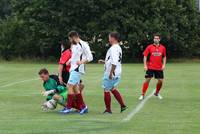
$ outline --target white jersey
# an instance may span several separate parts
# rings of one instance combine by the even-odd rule
[[[71,63],[70,72],[73,71],[77,71],[83,74],[85,73],[85,66],[84,64],[78,65],[77,64],[78,61],[87,60],[89,62],[93,60],[93,56],[92,54],[88,43],[84,41],[80,40],[80,42],[74,45],[72,45],[72,49],[71,47],[72,52]]]
[[[113,75],[116,76],[120,76],[121,74],[122,69],[121,68],[122,54],[122,50],[120,46],[118,45],[120,44],[114,44],[116,45],[112,45],[107,52],[105,60],[105,66],[104,64],[105,69],[105,73],[110,74],[110,73],[112,66],[112,65],[116,65],[116,67]]]

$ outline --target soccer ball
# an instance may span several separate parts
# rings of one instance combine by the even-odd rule
[[[57,106],[57,102],[54,100],[52,99],[46,102],[46,107],[51,110],[57,109],[56,108]]]

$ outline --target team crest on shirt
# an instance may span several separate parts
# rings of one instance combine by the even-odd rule
[[[152,55],[155,56],[161,56],[163,54],[160,52],[154,51],[156,52],[152,52]]]

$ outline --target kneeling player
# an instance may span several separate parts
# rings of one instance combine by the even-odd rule
[[[40,75],[40,77],[44,83],[43,82],[43,86],[45,90],[42,94],[47,97],[46,100],[46,102],[42,105],[42,109],[46,111],[50,109],[52,110],[56,108],[57,103],[64,107],[65,107],[66,102],[67,98],[67,88],[64,86],[59,84],[58,76],[54,75],[49,75],[49,73],[47,69],[41,69],[38,74]],[[76,102],[76,98],[74,98],[73,103],[73,108],[79,110],[77,107]]]

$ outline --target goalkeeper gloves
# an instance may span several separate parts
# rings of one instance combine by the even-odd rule
[[[51,90],[43,92],[43,96],[47,96],[51,94],[53,94],[57,91],[53,90]]]
[[[48,111],[47,102],[46,102],[41,105],[41,109],[44,111]]]

